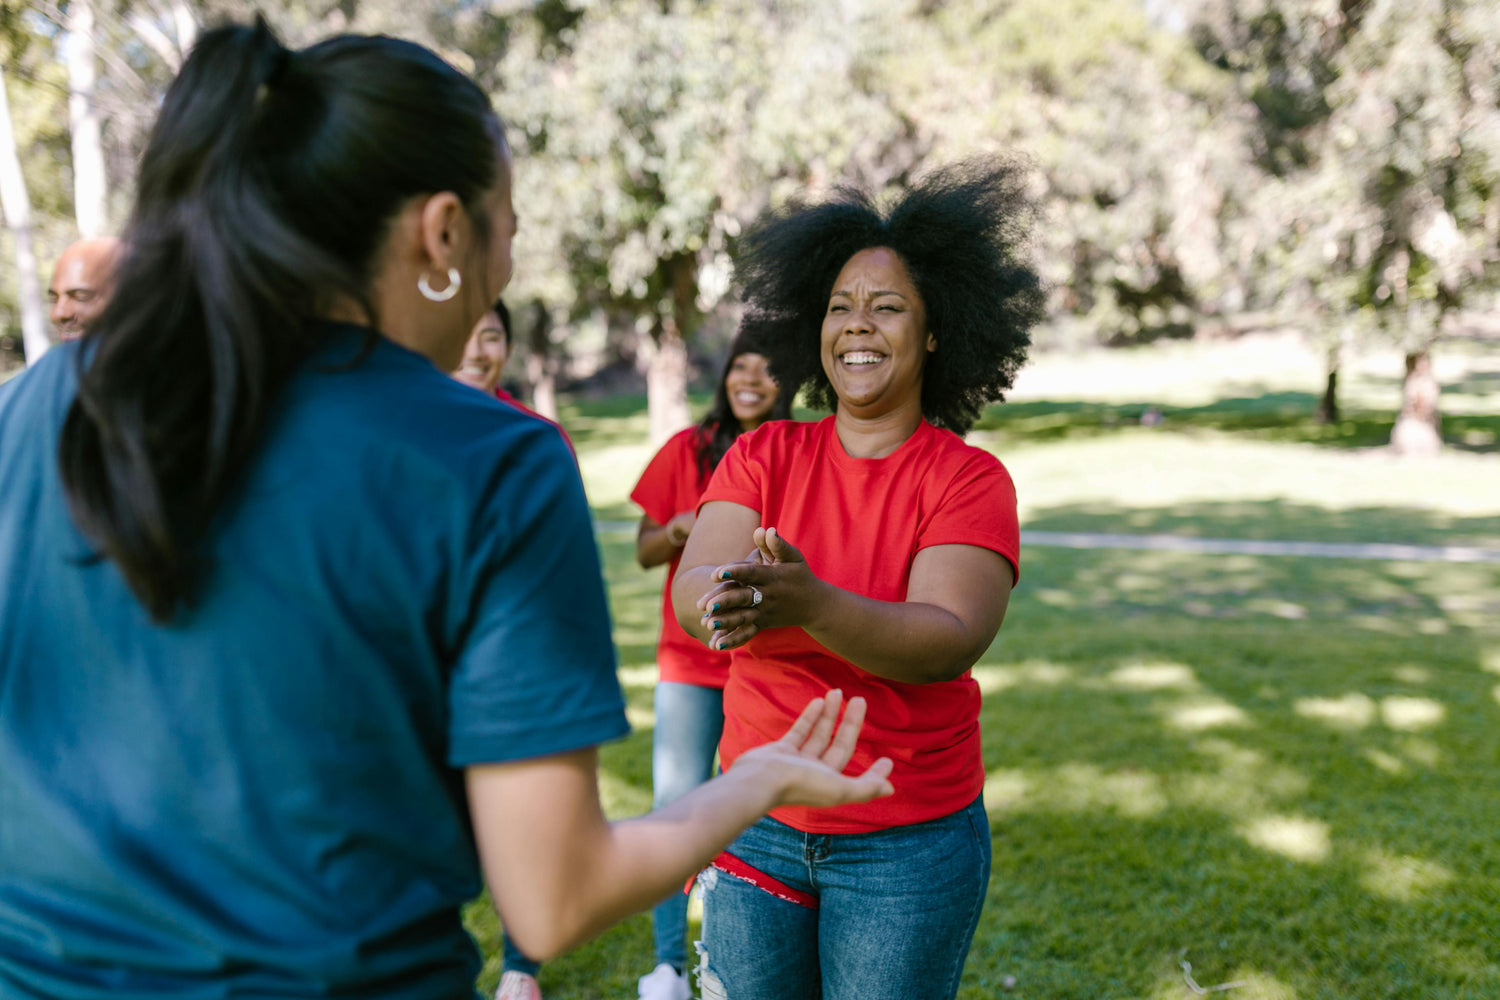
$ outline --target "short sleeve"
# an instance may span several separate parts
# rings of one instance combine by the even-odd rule
[[[1019,559],[1019,529],[1016,492],[1008,472],[997,461],[975,470],[963,470],[930,519],[922,526],[917,539],[917,548],[948,544],[966,544],[995,551],[1011,563],[1017,582],[1020,576]]]
[[[619,737],[629,732],[619,683],[600,563],[581,482],[561,437],[539,422],[525,444],[490,473],[486,501],[473,520],[474,529],[459,594],[472,609],[449,684],[449,763],[456,767],[529,758],[580,749]]]
[[[694,428],[671,437],[650,460],[629,498],[640,507],[644,513],[657,523],[663,525],[682,510],[677,507],[681,478],[686,475],[696,475],[693,452]]]
[[[717,467],[698,504],[698,509],[710,501],[730,501],[759,512],[765,512],[764,493],[768,480],[766,462],[764,456],[767,429],[774,425],[769,423],[755,431],[737,438]]]

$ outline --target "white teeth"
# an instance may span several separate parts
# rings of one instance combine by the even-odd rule
[[[763,398],[760,394],[742,392],[735,395],[735,400],[741,404],[750,405],[757,404],[761,402]]]
[[[883,360],[883,355],[873,352],[863,351],[845,353],[841,358],[842,362],[847,365],[857,365],[876,364]]]

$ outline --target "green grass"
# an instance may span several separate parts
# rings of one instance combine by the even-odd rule
[[[1396,997],[1476,1000],[1500,996],[1500,784],[1500,566],[1031,548],[1002,635],[979,665],[995,870],[960,996],[1038,1000],[1189,997],[1181,962],[1200,985],[1244,984],[1214,995],[1244,1000],[1335,1000]],[[1140,359],[1125,355],[1111,378],[1102,359],[1080,361],[1077,400],[1025,399],[991,412],[972,440],[1000,453],[1019,485],[1025,528],[1233,537],[1500,546],[1500,456],[1477,444],[1422,462],[1394,460],[1359,434],[1325,434],[1305,419],[1305,398],[1244,355],[1216,368],[1209,353],[1173,362],[1198,373],[1188,394],[1146,384]],[[649,805],[652,660],[661,573],[638,570],[628,530],[601,536],[634,734],[602,751],[603,786],[611,815],[639,813]],[[628,492],[649,454],[640,402],[577,405],[565,413],[598,517],[633,521]],[[541,971],[548,1000],[634,997],[634,979],[651,966],[649,920],[639,915]],[[1444,404],[1484,422],[1500,365],[1477,355],[1448,387]],[[492,991],[499,971],[495,922],[479,903],[469,920],[491,960],[480,987]],[[1137,421],[1146,405],[1163,408],[1167,421],[1148,430]],[[1131,390],[1115,400],[1092,398],[1090,384]],[[1262,395],[1240,392],[1247,372],[1264,383]]]

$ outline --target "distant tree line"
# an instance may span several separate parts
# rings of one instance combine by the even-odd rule
[[[1053,294],[1052,343],[1141,343],[1210,326],[1292,325],[1319,342],[1328,365],[1319,416],[1338,420],[1338,372],[1352,354],[1375,342],[1402,347],[1406,392],[1392,444],[1421,452],[1441,445],[1431,353],[1451,313],[1493,302],[1500,279],[1500,27],[1490,0],[835,0],[334,0],[309,5],[291,0],[0,0],[0,53],[8,112],[0,117],[0,178],[8,236],[0,272],[0,325],[34,355],[46,345],[35,298],[46,267],[68,239],[117,226],[128,206],[133,165],[158,98],[201,26],[263,10],[291,45],[345,30],[399,34],[432,45],[490,89],[517,151],[518,273],[512,291],[527,379],[543,408],[571,357],[636,364],[646,376],[654,436],[684,424],[692,353],[722,341],[735,321],[728,255],[740,230],[768,205],[849,183],[877,189],[900,183],[936,163],[997,150],[1029,156],[1046,213],[1036,250]]]

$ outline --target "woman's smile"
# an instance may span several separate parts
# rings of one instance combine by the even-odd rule
[[[935,340],[927,331],[924,304],[903,261],[892,249],[880,247],[863,250],[851,257],[836,278],[822,326],[823,367],[837,396],[840,409],[854,416],[877,416],[900,407],[919,405],[926,354],[935,348]]]
[[[779,389],[769,373],[769,362],[764,356],[752,351],[734,357],[725,378],[724,385],[731,411],[744,429],[752,429],[769,416],[777,400]]]

